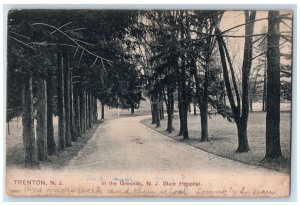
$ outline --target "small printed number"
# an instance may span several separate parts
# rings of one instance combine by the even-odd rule
[[[9,191],[11,191],[11,193],[20,193],[20,190],[18,189],[13,189]]]

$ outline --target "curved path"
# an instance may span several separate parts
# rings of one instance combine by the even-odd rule
[[[158,133],[150,128],[142,124],[141,121],[149,116],[135,116],[108,120],[99,126],[94,135],[84,148],[79,152],[78,156],[72,159],[69,165],[66,169],[79,169],[109,171],[141,171],[149,172],[153,171],[157,172],[164,171],[189,171],[205,173],[212,172],[228,172],[234,174],[249,173],[265,175],[280,174],[277,172],[253,166],[247,165],[211,154],[183,143],[177,141]]]
[[[113,195],[118,196],[181,196],[210,197],[287,197],[289,194],[289,186],[290,179],[288,174],[273,171],[258,167],[247,165],[211,154],[186,144],[177,141],[161,134],[142,124],[140,121],[149,116],[132,116],[128,117],[107,120],[98,127],[94,135],[86,145],[64,170],[68,175],[70,180],[69,184],[74,184],[81,185],[85,187],[92,184],[96,186],[99,180],[110,181],[114,179],[116,186],[103,186],[104,195],[109,196]],[[137,188],[131,186],[125,187],[117,184],[116,182],[122,180],[132,182],[143,182],[144,186],[136,186]],[[150,187],[146,185],[147,180],[153,183]],[[185,186],[184,184],[195,184],[194,186]]]

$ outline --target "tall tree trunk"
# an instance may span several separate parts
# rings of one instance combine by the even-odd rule
[[[10,125],[8,120],[7,125],[7,129],[8,135],[12,134],[10,132]]]
[[[173,133],[171,132],[175,129],[173,129],[173,120],[174,104],[174,96],[173,89],[172,89],[168,87],[167,90],[167,98],[168,96],[167,103],[167,130],[165,130],[169,133]]]
[[[86,125],[89,130],[90,128],[90,109],[89,105],[90,107],[89,102],[89,92],[87,92],[86,95],[86,115],[87,113],[86,118]]]
[[[97,112],[98,114],[97,109],[97,97],[95,94],[94,99],[94,123],[98,122],[97,121]]]
[[[233,114],[234,120],[236,124],[238,132],[238,145],[237,152],[245,152],[249,150],[249,148],[247,138],[247,127],[243,124],[241,123],[240,116],[240,107],[238,102],[238,106],[236,106],[234,98],[232,91],[231,84],[229,78],[229,74],[226,62],[226,60],[224,48],[225,48],[223,40],[221,36],[217,36],[217,42],[218,40],[220,54],[223,70],[224,79],[228,98]],[[216,30],[217,34],[220,34],[220,31]],[[239,97],[236,98],[239,100]]]
[[[217,39],[219,46],[221,61],[223,69],[223,73],[227,94],[233,114],[235,122],[238,128],[238,145],[237,152],[245,152],[249,151],[249,148],[247,134],[247,126],[249,111],[249,77],[252,61],[252,52],[253,46],[252,39],[254,23],[256,13],[255,11],[251,11],[249,16],[249,11],[245,11],[245,20],[246,24],[245,29],[246,38],[245,36],[244,51],[243,63],[242,72],[242,100],[240,97],[239,92],[236,81],[233,68],[229,54],[226,45],[219,29],[216,28]],[[230,67],[231,77],[234,89],[236,95],[237,105],[236,104],[232,91],[226,60],[226,56]],[[240,104],[241,99],[242,101],[242,107]]]
[[[94,126],[95,121],[96,123],[95,115],[96,111],[95,102],[95,97],[92,93],[92,99],[91,103],[92,109],[92,123]]]
[[[178,104],[179,120],[180,126],[178,136],[181,136],[183,133],[183,120],[182,105],[181,91],[180,87],[181,88],[180,84],[178,87]]]
[[[105,110],[104,105],[105,107],[103,100],[101,103],[101,119],[104,120],[104,112]]]
[[[241,132],[238,132],[239,135],[238,140],[239,144],[238,147],[237,152],[245,152],[249,151],[248,139],[247,134],[247,130],[249,111],[249,81],[251,66],[252,65],[253,47],[252,37],[254,28],[254,23],[250,23],[248,22],[253,22],[255,20],[256,12],[254,11],[249,12],[245,11],[245,22],[248,23],[245,28],[245,33],[247,36],[245,37],[244,54],[243,60],[242,79],[242,113],[240,119],[239,125]]]
[[[266,120],[266,150],[265,159],[277,159],[282,157],[280,142],[280,51],[279,47],[280,35],[280,18],[279,11],[269,11],[268,33],[268,39],[267,62],[267,89]]]
[[[155,121],[156,127],[160,127],[161,126],[160,119],[160,108],[159,95],[158,91],[154,91],[153,100],[153,107],[156,123]]]
[[[75,111],[74,100],[74,92],[73,79],[72,81],[73,77],[73,68],[70,68],[70,78],[69,76],[70,82],[70,92],[69,96],[70,102],[70,123],[71,127],[70,129],[71,137],[71,141],[75,141],[77,140],[75,124],[75,113],[74,109]]]
[[[183,121],[182,125],[183,129],[183,139],[189,139],[188,128],[187,117],[188,119],[187,115],[188,117],[188,105],[186,104],[184,104],[182,108],[182,117]]]
[[[182,83],[181,90],[182,88],[181,92],[182,100],[181,104],[182,122],[182,131],[183,139],[187,139],[189,138],[188,131],[188,125],[187,121],[188,109],[187,94],[187,90],[185,80],[185,70],[183,67],[182,76],[181,85]]]
[[[221,100],[223,100],[223,103],[226,107],[226,86],[224,85],[224,81],[220,82],[222,83],[222,95]],[[223,74],[219,74],[221,75]],[[220,77],[221,80],[221,76]]]
[[[78,87],[75,83],[73,86],[73,94],[74,110],[74,128],[75,136],[74,134],[75,140],[76,142],[80,136],[81,130],[80,119],[80,115],[79,94]]]
[[[194,116],[198,115],[197,114],[197,106],[195,102],[193,104]]]
[[[201,99],[199,108],[200,108],[201,129],[201,141],[208,141],[208,66],[207,64],[205,70],[205,75],[203,87],[203,95],[200,96],[202,97]],[[208,64],[208,62],[206,63]]]
[[[91,110],[91,126],[92,124],[91,128],[93,126],[94,122],[94,97],[91,93],[90,99],[91,98],[90,104]]]
[[[97,122],[98,114],[97,101],[97,96],[94,97],[94,101],[95,115],[94,113],[95,119],[95,124]]]
[[[98,98],[97,96],[95,101],[96,113],[96,122],[98,119],[99,114],[98,111]]]
[[[208,100],[207,98],[204,98],[202,97],[205,93],[208,97],[207,91],[201,93],[200,82],[197,73],[196,67],[196,63],[193,59],[192,65],[193,65],[192,75],[193,74],[195,82],[196,88],[196,98],[199,105],[200,113],[201,131],[201,141],[208,141],[208,127],[207,116]],[[205,100],[205,99],[206,99],[206,103]],[[195,105],[193,106],[195,107]],[[193,109],[195,110],[195,108]]]
[[[164,110],[163,103],[163,95],[161,91],[158,93],[158,100],[159,112],[159,116],[160,120],[164,119],[164,113],[163,108]]]
[[[84,97],[84,103],[85,101],[84,107],[84,111],[85,115],[84,113],[85,121],[84,120],[85,123],[85,129],[88,130],[89,129],[88,126],[88,107],[87,94],[87,90],[85,90]]]
[[[187,121],[188,113],[188,104],[189,106],[188,98],[188,94],[186,82],[187,81],[186,68],[187,70],[186,59],[186,55],[187,54],[183,53],[181,55],[181,66],[180,64],[181,70],[181,74],[179,78],[181,86],[181,96],[182,100],[181,104],[182,122],[181,127],[182,125],[182,131],[183,139],[187,139],[189,138],[188,131],[188,125]],[[181,27],[180,35],[182,40],[186,38],[185,33],[185,28],[186,26],[182,24]],[[182,11],[181,14],[181,18],[184,19],[184,11]],[[186,12],[186,18],[188,14]],[[182,45],[183,47],[185,46],[183,45]]]
[[[65,146],[67,147],[71,147],[71,129],[70,110],[70,74],[68,54],[65,52],[63,53],[64,61],[64,99],[65,117]]]
[[[210,140],[208,138],[208,92],[209,70],[210,54],[210,50],[211,38],[209,38],[206,54],[205,61],[204,76],[203,91],[203,95],[201,95],[200,108],[201,127],[201,141],[206,141]]]
[[[84,88],[81,88],[84,86],[81,86],[80,91],[80,116],[81,128],[81,132],[82,134],[85,133],[86,129],[85,116],[85,92]]]
[[[85,102],[86,102],[85,106],[87,107],[85,109],[86,113],[86,117],[85,115],[86,119],[85,120],[86,124],[86,128],[87,130],[90,129],[89,119],[90,119],[89,104],[89,94],[88,90],[85,94]]]
[[[266,69],[267,65],[265,64],[264,72],[263,81],[263,90],[262,105],[262,111],[266,111],[266,96],[267,82],[266,83],[267,79],[267,70],[266,72],[267,68]]]
[[[23,110],[22,116],[22,120],[23,130],[22,134],[23,142],[25,157],[24,164],[25,162],[25,167],[32,167],[36,165],[37,165],[37,160],[35,144],[34,122],[33,117],[33,105],[32,100],[33,96],[32,91],[32,77],[29,75],[24,77],[22,80],[22,112]]]
[[[202,102],[202,104],[200,104],[200,111],[201,127],[201,141],[209,141],[208,136],[208,118],[207,118],[208,116],[207,111],[208,107],[207,102]]]
[[[250,102],[250,106],[249,104],[250,108],[250,112],[253,112],[253,101],[251,97]]]
[[[238,145],[237,152],[245,152],[249,151],[249,147],[247,135],[247,120],[243,119],[242,119],[235,125],[237,125],[238,135]]]
[[[44,79],[40,77],[37,81],[37,88],[38,86],[37,95],[37,123],[36,130],[37,138],[36,136],[37,144],[37,158],[39,161],[43,161],[47,159],[47,149],[46,145],[47,133],[47,125],[46,121],[47,111],[46,87]]]
[[[92,101],[93,109],[93,124],[96,123],[96,115],[97,111],[96,98],[94,94],[93,96],[93,103]]]
[[[152,123],[150,124],[156,124],[156,120],[157,122],[154,108],[153,98],[152,100],[151,103],[151,109],[152,119]]]
[[[157,101],[154,105],[154,110],[156,122],[156,126],[157,128],[161,126],[160,119],[160,111],[158,102]]]
[[[135,114],[134,113],[134,104],[132,104],[131,107],[131,115]]]
[[[63,62],[65,61],[63,57],[61,52],[58,53],[58,58],[57,77],[57,93],[58,121],[58,126],[59,146],[59,150],[64,150],[65,148],[65,117],[64,98],[64,71],[63,73],[64,64]]]
[[[164,108],[162,100],[161,102],[161,110],[160,108],[161,114],[161,119],[164,119]]]
[[[88,95],[88,101],[89,105],[88,103],[89,108],[88,112],[89,110],[89,128],[92,128],[92,106],[91,102],[92,102],[91,96],[91,92],[89,92]]]
[[[83,111],[82,104],[83,104],[82,97],[82,90],[81,86],[83,85],[79,84],[77,90],[78,88],[78,100],[79,112],[79,116],[80,132],[80,137],[83,132],[83,120],[82,116],[83,112],[82,109]]]
[[[48,69],[47,72],[46,84],[47,92],[47,151],[49,156],[52,156],[56,151],[56,144],[54,139],[53,116],[53,81],[53,76],[52,69]]]

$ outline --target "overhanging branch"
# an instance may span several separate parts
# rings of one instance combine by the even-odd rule
[[[36,51],[37,49],[20,40],[10,36],[9,38],[10,38],[16,41],[29,48]]]
[[[65,36],[66,37],[70,40],[80,48],[84,51],[88,53],[96,58],[98,58],[107,62],[109,62],[107,63],[111,65],[112,61],[102,57],[90,51],[84,47],[80,44],[78,43],[81,42],[83,43],[83,41],[75,39],[70,36],[63,31],[59,28],[55,27],[55,26],[44,23],[33,23],[32,26],[39,25],[48,27],[54,29],[58,32]],[[85,41],[84,43],[86,43]]]

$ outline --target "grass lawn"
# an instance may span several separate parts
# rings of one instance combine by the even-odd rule
[[[175,131],[172,133],[168,133],[164,130],[167,128],[167,117],[165,114],[165,119],[161,121],[161,127],[157,128],[151,124],[151,119],[142,120],[144,124],[159,132],[172,138],[208,152],[230,159],[248,164],[255,165],[288,173],[290,169],[290,140],[291,136],[290,129],[291,129],[290,112],[281,112],[280,133],[281,131],[281,146],[283,155],[286,159],[278,163],[263,163],[259,161],[264,158],[265,152],[265,120],[266,112],[250,112],[248,124],[248,138],[250,149],[250,151],[246,153],[236,153],[237,145],[237,129],[235,124],[230,122],[218,115],[211,116],[208,121],[209,127],[209,134],[210,142],[200,142],[200,119],[199,112],[197,116],[189,113],[188,120],[188,125],[190,140],[182,140],[182,137],[177,135],[179,131],[179,119],[177,115],[174,118],[174,127]]]
[[[9,166],[24,167],[24,154],[22,136],[22,119],[14,118],[10,123],[10,135],[7,135],[6,140],[6,165]],[[57,152],[54,156],[48,156],[48,160],[40,163],[39,167],[43,168],[44,167],[55,169],[60,169],[66,166],[71,159],[78,154],[78,153],[85,145],[88,141],[93,135],[101,122],[98,119],[98,122],[94,124],[93,128],[87,130],[85,134],[78,138],[78,141],[72,143],[72,147],[69,147],[62,151]],[[58,118],[54,116],[54,136],[56,144],[58,143]]]

